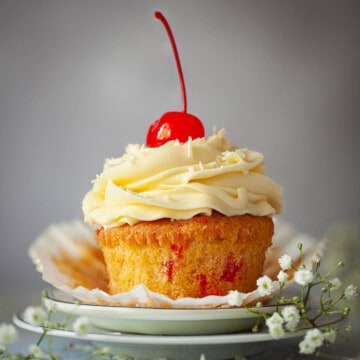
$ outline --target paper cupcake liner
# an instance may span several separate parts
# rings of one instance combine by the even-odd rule
[[[128,292],[116,294],[108,294],[107,289],[108,277],[101,251],[97,244],[94,228],[78,220],[51,225],[40,234],[29,249],[29,254],[37,269],[42,275],[43,280],[58,289],[85,303],[118,306],[178,308],[229,307],[231,295],[219,296],[209,296],[201,298],[183,298],[174,300],[162,294],[151,291],[141,284]],[[278,261],[281,255],[286,254],[290,255],[295,263],[300,261],[300,254],[297,248],[298,243],[303,243],[304,262],[308,266],[323,254],[325,246],[325,240],[317,240],[305,234],[297,233],[290,224],[275,221],[275,232],[272,246],[268,249],[264,269],[264,274],[275,280],[280,268]],[[242,305],[254,304],[259,301],[265,302],[269,297],[261,296],[258,290],[245,294],[240,294],[243,299]],[[286,286],[292,285],[292,280]]]

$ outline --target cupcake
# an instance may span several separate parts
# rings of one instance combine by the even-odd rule
[[[125,154],[118,158],[106,160],[103,171],[94,182],[93,187],[86,195],[83,201],[83,210],[86,222],[97,225],[97,238],[104,257],[109,278],[109,293],[114,294],[126,292],[141,284],[145,285],[149,290],[165,295],[173,299],[188,297],[198,298],[210,295],[225,295],[231,290],[249,292],[255,289],[257,279],[262,275],[266,251],[271,244],[274,229],[272,215],[281,212],[282,190],[276,183],[264,174],[263,156],[257,152],[237,147],[228,141],[224,130],[218,131],[206,139],[202,122],[192,114],[187,113],[185,85],[174,39],[167,21],[160,12],[156,12],[154,16],[162,21],[167,31],[173,48],[183,94],[183,112],[169,111],[149,126],[145,145],[128,145]]]
[[[109,291],[113,294],[128,291],[142,283],[149,289],[175,299],[186,297],[202,297],[210,295],[225,295],[231,290],[247,292],[256,289],[256,281],[262,274],[266,251],[271,244],[273,229],[272,215],[281,212],[281,188],[272,180],[264,174],[263,156],[257,152],[236,147],[227,140],[225,131],[221,130],[206,138],[190,139],[184,143],[174,139],[158,147],[129,145],[123,157],[106,160],[103,171],[94,182],[93,187],[86,195],[83,201],[83,210],[86,222],[98,225],[97,234],[99,245],[103,253],[109,277]]]

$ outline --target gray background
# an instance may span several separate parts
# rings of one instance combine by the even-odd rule
[[[162,11],[172,26],[181,56],[188,93],[188,110],[202,119],[209,135],[214,127],[227,129],[229,139],[238,144],[264,153],[269,175],[276,179],[284,188],[284,212],[281,219],[291,222],[299,230],[320,238],[336,223],[360,224],[359,188],[360,42],[359,1],[218,1],[200,0],[186,1],[0,0],[0,284],[2,303],[9,307],[22,301],[26,302],[45,286],[27,255],[28,246],[50,223],[82,218],[81,201],[96,174],[101,172],[104,158],[121,155],[127,143],[144,143],[148,125],[168,110],[182,110],[181,97],[176,69],[166,33],[159,21],[153,18],[154,9]]]

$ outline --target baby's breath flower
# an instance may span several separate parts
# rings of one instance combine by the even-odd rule
[[[25,309],[24,314],[24,320],[30,324],[32,325],[36,325],[36,326],[40,325],[46,320],[47,316],[46,312],[40,307],[38,306],[30,306]]]
[[[307,331],[305,336],[303,340],[299,343],[299,352],[303,354],[313,354],[317,348],[321,346],[324,342],[325,338],[324,334],[318,329],[314,328]]]
[[[277,339],[283,336],[285,332],[283,326],[284,320],[278,312],[274,312],[271,317],[267,318],[266,320],[266,324],[269,330],[270,335],[274,338]]]
[[[270,295],[275,289],[275,287],[273,281],[266,275],[257,280],[257,283],[259,294],[262,296]]]
[[[304,340],[307,341],[312,344],[315,348],[320,347],[323,343],[324,339],[324,335],[319,329],[315,328],[308,330],[307,331]]]
[[[292,332],[295,331],[298,324],[300,320],[300,315],[298,310],[296,306],[292,305],[288,305],[290,306],[286,306],[282,309],[281,314],[284,319],[286,323],[285,328],[286,326],[286,329]]]
[[[271,336],[275,339],[281,338],[284,334],[285,332],[283,327],[282,324],[273,324],[269,326],[269,332]]]
[[[280,283],[284,284],[288,279],[288,274],[285,272],[281,270],[278,274],[277,277]]]
[[[299,352],[302,354],[312,354],[314,353],[316,349],[311,342],[308,341],[304,339],[299,344]]]
[[[351,284],[347,286],[344,292],[345,298],[348,300],[354,300],[357,296],[357,286],[355,286],[352,284]]]
[[[229,291],[228,298],[228,304],[231,306],[241,306],[245,297],[245,294],[241,293],[240,292],[235,290],[236,291]]]
[[[81,316],[74,321],[73,325],[73,329],[76,333],[76,334],[81,336],[84,335],[88,334],[91,328],[91,324],[90,320],[87,317]]]
[[[42,357],[43,353],[42,349],[37,345],[35,344],[33,344],[29,346],[29,352],[33,357],[38,358]]]
[[[17,331],[13,325],[11,324],[1,323],[0,326],[0,344],[4,345],[8,345],[14,343],[17,339],[18,335]]]
[[[288,270],[292,268],[292,260],[290,255],[286,254],[285,254],[281,256],[278,261],[280,266],[282,270]]]
[[[327,342],[331,343],[331,344],[335,342],[337,333],[334,329],[330,329],[330,330],[323,333],[324,337],[324,338]]]
[[[296,283],[302,286],[305,286],[311,283],[314,279],[314,275],[311,271],[304,268],[301,268],[295,272],[294,279]]]
[[[280,325],[284,323],[284,319],[282,317],[278,312],[274,312],[270,317],[266,319],[266,325],[269,327],[273,325],[277,325],[280,324]]]
[[[337,278],[334,278],[330,280],[329,279],[330,286],[331,284],[330,291],[338,290],[342,285],[342,283],[340,279],[336,277]]]

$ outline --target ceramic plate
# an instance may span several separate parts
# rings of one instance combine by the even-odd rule
[[[219,334],[237,332],[251,329],[257,320],[257,316],[244,308],[158,308],[97,305],[82,303],[66,294],[58,290],[51,290],[45,299],[45,303],[59,311],[66,313],[71,313],[88,317],[94,325],[105,330],[141,334],[166,335],[192,335]],[[275,311],[275,306],[265,306],[260,309],[263,312],[271,313]]]
[[[238,356],[250,356],[261,352],[268,341],[275,341],[269,334],[261,331],[257,333],[253,333],[250,331],[228,334],[171,336],[144,335],[113,332],[98,328],[93,328],[91,332],[84,337],[80,338],[74,332],[69,330],[55,329],[50,331],[49,335],[57,337],[67,338],[90,342],[100,346],[106,345],[112,353],[120,354],[139,359],[149,359],[168,358],[180,360],[199,359],[201,354],[205,354],[207,360],[229,359]],[[21,328],[30,331],[38,333],[42,333],[42,328],[28,323],[23,316],[23,312],[19,312],[13,318],[15,324]],[[288,339],[303,336],[303,332],[297,333],[286,333],[282,339]]]

